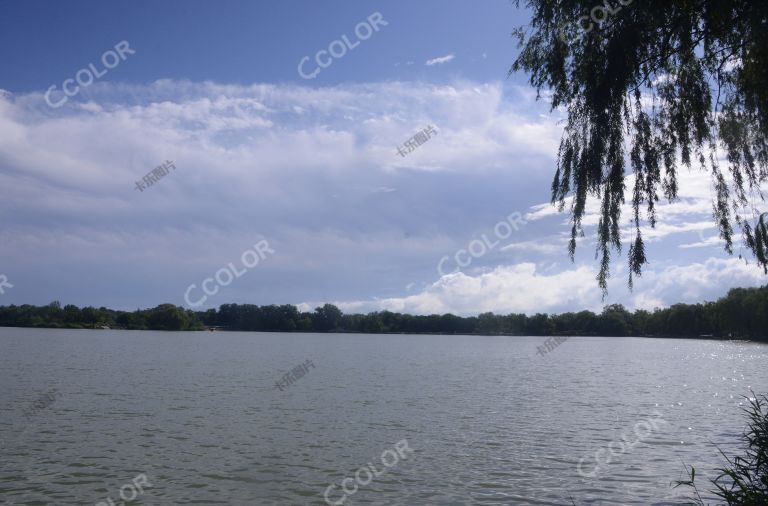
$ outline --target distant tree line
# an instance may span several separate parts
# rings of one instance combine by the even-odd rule
[[[0,306],[0,326],[74,328],[112,328],[166,330],[195,330],[210,326],[239,331],[397,333],[504,335],[565,335],[632,336],[744,338],[768,341],[768,286],[758,288],[740,288],[730,290],[727,295],[717,301],[694,304],[676,304],[668,308],[630,312],[618,304],[605,306],[600,314],[590,311],[572,312],[553,315],[539,313],[532,315],[483,313],[477,316],[462,317],[451,314],[413,315],[384,311],[365,314],[345,314],[333,304],[326,304],[310,312],[300,312],[294,305],[277,305],[225,304],[216,309],[194,312],[169,304],[163,304],[153,309],[128,312],[69,305],[62,308],[58,302],[43,306]]]
[[[106,308],[85,307],[81,308],[70,304],[63,307],[57,300],[45,306],[21,305],[0,306],[0,326],[90,329],[109,327],[113,328],[139,330],[202,330],[204,326],[193,312],[171,304],[162,304],[152,309],[138,310],[133,312],[119,311]]]
[[[697,304],[677,304],[665,309],[628,311],[621,305],[607,305],[600,314],[590,311],[572,312],[555,315],[540,313],[529,316],[522,314],[497,315],[493,313],[483,313],[477,316],[461,317],[451,314],[418,316],[385,311],[362,314],[343,314],[336,306],[329,304],[316,308],[314,312],[300,312],[292,305],[259,306],[247,304],[229,304],[197,314],[205,325],[225,327],[230,330],[255,331],[279,331],[393,333],[469,334],[494,335],[567,335],[695,337],[702,336],[768,339],[768,286],[760,288],[732,289],[727,296],[716,301]]]

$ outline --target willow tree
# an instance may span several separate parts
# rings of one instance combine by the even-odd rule
[[[571,225],[570,255],[572,260],[589,198],[600,202],[600,219],[597,228],[597,254],[600,258],[599,286],[606,291],[611,252],[621,252],[621,207],[630,192],[633,211],[633,229],[629,253],[629,286],[647,262],[640,224],[656,225],[656,204],[661,197],[673,202],[678,196],[678,168],[701,170],[704,177],[711,177],[713,217],[728,253],[733,253],[734,228],[739,229],[745,245],[768,274],[768,230],[761,184],[768,180],[768,0],[606,0],[600,5],[597,0],[528,0],[523,2],[533,15],[530,25],[515,30],[522,50],[509,72],[527,71],[540,99],[543,91],[553,107],[567,112],[552,189],[552,201],[562,210],[569,205]],[[627,178],[628,168],[635,176]]]

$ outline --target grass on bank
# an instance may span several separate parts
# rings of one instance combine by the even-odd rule
[[[721,453],[726,460],[727,466],[717,469],[720,474],[711,481],[713,488],[712,493],[730,506],[768,506],[768,399],[767,395],[757,396],[753,394],[753,398],[747,398],[750,406],[743,409],[748,421],[746,430],[741,437],[745,447],[745,454],[730,459],[721,449]],[[692,505],[705,506],[695,482],[695,468],[691,467],[688,473],[690,480],[677,481],[675,486],[687,486],[693,488],[696,497]]]

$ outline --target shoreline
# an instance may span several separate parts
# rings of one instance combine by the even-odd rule
[[[741,341],[763,343],[768,343],[768,339],[764,340],[745,337],[700,336],[690,335],[683,336],[677,335],[620,335],[575,333],[533,334],[489,333],[456,333],[434,332],[394,332],[390,331],[382,332],[371,332],[336,330],[329,331],[307,330],[254,330],[220,329],[215,330],[203,329],[170,330],[166,329],[146,329],[106,328],[66,327],[42,326],[22,326],[0,325],[0,328],[21,329],[71,330],[94,331],[119,331],[142,332],[164,332],[177,333],[181,332],[240,333],[298,334],[340,334],[363,335],[403,335],[426,336],[456,336],[479,337],[540,337],[544,338],[559,337],[588,337],[617,338],[670,339],[716,341]]]

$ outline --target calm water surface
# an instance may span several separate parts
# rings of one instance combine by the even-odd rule
[[[387,471],[345,499],[344,504],[682,504],[689,492],[671,488],[670,481],[683,477],[683,462],[697,468],[697,483],[722,462],[715,445],[734,452],[745,423],[739,409],[750,389],[768,393],[768,346],[754,343],[656,339],[575,337],[542,358],[535,351],[545,338],[513,337],[439,336],[101,331],[76,331],[0,328],[0,500],[12,504],[95,504],[109,499],[120,504],[119,489],[143,472],[151,484],[132,504],[324,504],[323,492],[371,461]],[[414,451],[389,469],[381,465],[381,455],[405,438]],[[274,382],[307,359],[316,366],[282,392]],[[604,465],[595,473],[595,452],[610,445],[615,451]],[[345,497],[337,486],[329,497],[337,503]],[[633,446],[620,453],[622,434]],[[660,420],[650,431],[644,420]],[[55,390],[53,401],[40,401]],[[640,427],[641,441],[633,430]]]

